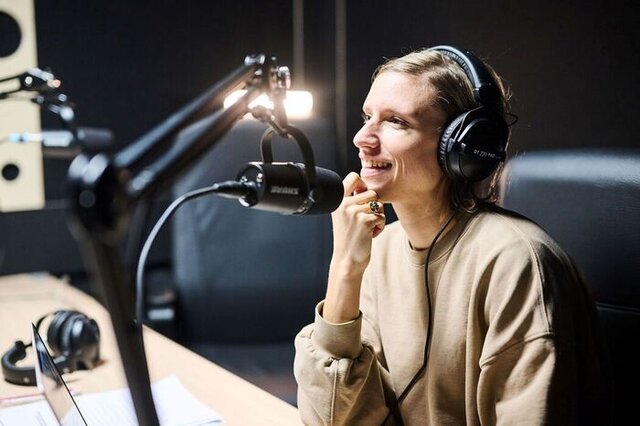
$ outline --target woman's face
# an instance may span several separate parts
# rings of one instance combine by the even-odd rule
[[[364,124],[354,138],[354,144],[358,148],[362,166],[360,174],[368,189],[377,191],[380,201],[394,203],[423,203],[436,195],[437,188],[444,184],[445,178],[437,162],[437,149],[439,138],[439,130],[444,120],[443,114],[430,105],[434,92],[423,77],[392,71],[385,71],[375,79],[363,106]]]

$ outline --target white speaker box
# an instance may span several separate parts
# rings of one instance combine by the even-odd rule
[[[27,100],[8,98],[0,101],[0,212],[41,209],[45,204],[43,171],[42,150],[39,143],[12,143],[7,140],[8,135],[15,133],[32,132],[36,133],[41,131],[39,106]],[[0,79],[20,74],[29,69],[37,66],[36,36],[33,0],[0,0],[0,18],[8,28],[19,28],[19,35],[16,39],[15,48],[1,44],[10,42],[0,40]],[[0,93],[19,86],[17,80],[0,83]]]

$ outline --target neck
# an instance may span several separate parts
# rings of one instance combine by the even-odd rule
[[[436,235],[453,213],[445,197],[430,197],[430,202],[404,203],[394,203],[393,208],[401,224],[407,235],[412,246],[416,249],[424,249],[429,247]],[[456,220],[454,219],[449,224],[443,235],[455,225]]]

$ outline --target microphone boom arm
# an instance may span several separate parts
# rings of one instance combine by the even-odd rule
[[[261,54],[246,57],[244,65],[233,71],[198,97],[133,143],[113,155],[80,153],[70,165],[68,175],[72,198],[74,234],[84,252],[86,266],[92,275],[92,285],[109,311],[127,381],[129,386],[139,424],[154,426],[159,424],[152,397],[142,333],[142,318],[136,318],[133,278],[121,254],[121,241],[126,234],[135,207],[144,202],[148,202],[155,193],[192,165],[217,142],[249,111],[249,103],[263,92],[273,96],[277,106],[288,85],[289,73],[287,67],[277,67],[274,58]],[[223,100],[231,91],[247,87],[247,92],[238,102],[223,111]],[[286,115],[277,111],[274,117],[279,128],[286,128]],[[174,143],[179,133],[181,138],[180,145]]]

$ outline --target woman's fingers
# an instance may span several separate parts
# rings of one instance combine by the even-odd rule
[[[359,175],[354,172],[352,172],[347,175],[343,181],[344,191],[344,195],[343,204],[360,204],[367,203],[371,201],[376,201],[378,197],[376,192],[372,190],[367,190],[366,185]]]
[[[385,213],[377,213],[376,215],[375,213],[376,219],[374,223],[373,231],[372,236],[374,238],[378,236],[383,230],[385,226],[386,222],[386,218],[384,214]]]
[[[382,203],[377,201],[374,199],[369,199],[358,203],[358,202],[352,203],[355,210],[360,211],[364,213],[371,214],[384,214],[384,208]]]
[[[365,203],[369,208],[369,210],[373,213],[383,213],[383,205],[376,200],[372,200],[367,202],[369,203]]]
[[[385,218],[383,204],[378,201],[378,196],[376,192],[372,190],[367,190],[366,185],[359,175],[354,172],[350,172],[343,181],[345,196],[343,200],[341,208],[333,214],[335,220],[340,220],[342,227],[351,228],[354,224],[359,222],[362,227],[360,232],[364,231],[363,237],[370,231],[369,238],[374,237],[380,234],[384,228],[385,224]],[[346,224],[351,220],[356,220],[350,225]],[[345,215],[342,219],[338,219],[338,215]],[[341,235],[354,235],[350,233]]]
[[[347,175],[343,181],[344,193],[345,197],[348,196],[365,191],[366,191],[366,185],[359,175],[354,172],[352,172]]]
[[[362,218],[368,229],[372,229],[374,238],[381,233],[385,226],[386,222],[386,217],[384,213],[384,209],[383,204],[377,201],[369,201],[359,204],[354,204],[353,206],[354,210],[357,210],[358,214],[362,215]]]

